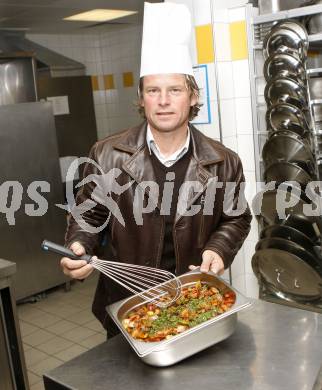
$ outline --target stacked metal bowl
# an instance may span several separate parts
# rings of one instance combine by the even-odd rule
[[[264,181],[271,184],[270,189],[257,194],[253,201],[253,209],[258,215],[262,230],[252,261],[253,269],[260,282],[268,292],[286,300],[304,302],[322,299],[322,262],[320,252],[320,235],[321,225],[320,210],[305,212],[314,208],[312,201],[317,195],[309,184],[316,179],[316,165],[311,128],[312,119],[310,110],[306,64],[308,48],[308,36],[305,28],[298,22],[286,20],[276,24],[264,38],[263,49],[265,59],[264,72],[266,83],[264,94],[267,106],[266,119],[268,138],[262,149],[262,156],[264,168]]]

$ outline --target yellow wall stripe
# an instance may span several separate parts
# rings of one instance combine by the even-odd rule
[[[241,60],[246,59],[248,58],[247,39],[246,26],[246,22],[244,21],[238,21],[230,24],[230,32],[231,48],[232,60]]]
[[[99,89],[98,81],[98,77],[96,76],[91,76],[92,90],[94,91],[98,91]]]
[[[197,53],[197,58],[198,64],[202,64],[214,62],[214,49],[212,29],[211,23],[207,25],[195,26],[196,39]]]
[[[126,87],[132,87],[134,84],[134,80],[133,73],[131,72],[126,72],[124,73],[123,74],[123,86]]]
[[[113,74],[107,74],[109,75],[104,75],[104,86],[106,90],[113,89],[115,89],[114,78]]]

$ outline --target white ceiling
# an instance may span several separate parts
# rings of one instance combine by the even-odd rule
[[[28,29],[28,33],[69,33],[86,32],[88,33],[97,31],[93,22],[85,22],[63,21],[65,17],[93,9],[103,8],[131,10],[138,11],[138,14],[132,15],[105,23],[110,28],[118,28],[129,25],[142,23],[143,8],[144,0],[23,0],[0,0],[0,30],[19,30]],[[159,2],[163,0],[148,0],[151,2]]]

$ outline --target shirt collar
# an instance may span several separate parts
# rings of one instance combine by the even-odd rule
[[[154,138],[149,124],[147,124],[147,128],[146,139],[148,147],[150,154],[153,152],[160,162],[167,166],[171,166],[172,165],[182,157],[186,154],[189,148],[190,140],[191,135],[190,134],[190,130],[188,126],[187,128],[188,132],[187,133],[187,137],[184,145],[171,155],[166,157],[162,154],[157,144],[156,143]]]

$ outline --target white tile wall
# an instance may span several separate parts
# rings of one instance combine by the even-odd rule
[[[225,6],[223,9],[219,9],[216,4],[218,2],[214,1],[213,0],[212,7],[212,20],[216,28],[216,24],[219,23],[228,23],[229,21],[229,15],[228,10]]]
[[[220,100],[220,109],[221,119],[222,129],[222,133],[224,137],[228,137],[236,135],[236,127],[235,110],[234,99],[229,99],[225,100]]]
[[[239,98],[235,99],[236,119],[237,129],[237,133],[240,134],[252,134],[253,132],[252,115],[252,109],[250,96],[245,98]]]
[[[203,25],[210,24],[211,22],[211,0],[193,0],[193,4],[194,20],[195,25]]]
[[[224,274],[221,275],[222,279],[226,281],[228,283],[230,283],[229,270],[230,269],[226,269],[224,273]]]
[[[249,68],[248,59],[244,59],[246,60],[232,61],[233,69],[233,77],[235,89],[235,96],[236,98],[241,97],[249,97],[250,95],[250,87]]]
[[[223,144],[230,149],[237,153],[238,153],[238,147],[237,140],[236,136],[231,136],[229,137],[223,137]]]
[[[215,139],[220,141],[221,139],[220,119],[219,116],[219,107],[218,100],[214,100],[210,102],[211,106],[211,113],[212,123],[214,130],[214,137]]]
[[[229,10],[229,21],[230,23],[238,21],[245,20],[245,9],[244,7],[240,7],[238,8],[233,8]]]
[[[234,87],[233,76],[232,65],[231,61],[227,61],[225,62],[218,62],[217,67],[218,81],[219,99],[229,99],[234,98]]]
[[[244,252],[244,247],[242,247],[237,254],[231,266],[231,269],[233,282],[233,284],[237,277],[238,277],[245,274]]]
[[[191,13],[193,19],[194,15],[194,11],[193,6],[194,0],[175,0],[174,2],[178,4],[182,4],[186,5],[189,9]],[[169,0],[165,0],[165,2],[171,1]]]
[[[237,276],[233,276],[233,280],[232,284],[234,288],[235,288],[240,292],[246,295],[247,294],[246,285],[246,275],[244,274],[240,274]]]
[[[214,25],[214,31],[216,46],[216,51],[221,118],[222,123],[223,143],[228,147],[238,153],[242,161],[245,173],[246,187],[246,198],[251,201],[253,193],[254,183],[255,179],[253,155],[253,133],[250,97],[249,74],[248,60],[238,61],[231,61],[229,26],[228,22],[245,19],[244,10],[219,10],[214,9],[214,17],[222,23]],[[250,235],[247,236],[252,238],[256,237],[254,241],[250,241],[248,237],[237,255],[232,265],[232,282],[233,286],[246,295],[249,294],[256,298],[258,294],[257,281],[255,284],[252,278],[246,277],[248,272],[252,273],[251,265],[252,251],[257,240],[257,226],[253,221]],[[253,283],[249,287],[248,283]]]
[[[140,123],[141,119],[132,106],[132,102],[136,99],[136,88],[123,88],[122,72],[133,71],[135,85],[138,83],[139,77],[140,51],[141,47],[141,26],[131,26],[118,31],[107,31],[104,27],[96,34],[60,34],[54,35],[44,34],[40,35],[36,34],[31,34],[26,37],[59,53],[69,57],[84,64],[86,68],[86,75],[99,75],[98,81],[100,90],[93,93],[96,117],[98,138],[100,139],[125,127],[134,125]],[[105,91],[103,76],[105,74],[114,74],[114,80],[116,89],[111,91]]]
[[[240,157],[245,171],[253,171],[253,173],[255,169],[254,154],[254,148],[253,135],[242,135],[238,134],[237,136],[238,144],[238,153]]]
[[[214,0],[213,3],[214,8],[219,10],[220,9],[230,10],[231,8],[243,6],[250,1],[246,0]]]
[[[246,290],[245,294],[249,297],[256,299],[260,298],[259,297],[259,288],[258,281],[254,273],[252,272],[250,273],[246,273],[245,276],[245,280]]]
[[[243,245],[245,261],[245,273],[252,273],[251,261],[253,256],[255,252],[255,247],[257,243],[257,241],[254,241],[250,240],[247,238]]]
[[[252,241],[253,241],[257,242],[259,237],[259,226],[257,220],[253,214],[253,219],[251,223],[251,229],[249,234],[247,238]],[[251,208],[251,203],[250,206]]]
[[[212,101],[214,101],[218,99],[218,95],[216,86],[217,82],[217,79],[215,65],[213,64],[208,64],[207,67],[208,77],[209,91],[209,99]]]
[[[246,188],[245,192],[246,198],[250,203],[256,193],[256,180],[255,171],[252,171],[244,170],[244,174],[246,183]]]
[[[214,26],[214,32],[215,50],[217,61],[231,61],[231,52],[230,41],[229,24],[227,23],[215,23]]]
[[[219,121],[218,106],[218,102],[219,101],[215,100],[214,101],[210,101],[211,119],[211,123],[209,124],[197,125],[196,126],[202,133],[211,138],[218,140],[220,140],[220,128]]]

